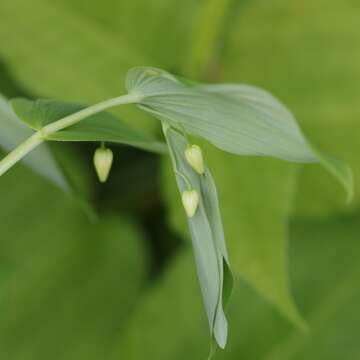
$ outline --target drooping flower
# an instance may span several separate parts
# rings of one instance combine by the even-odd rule
[[[193,145],[188,147],[185,151],[185,157],[187,161],[192,167],[193,169],[201,175],[204,173],[204,164],[202,152],[201,148],[197,145]]]
[[[95,152],[94,155],[94,160],[93,158],[95,168],[100,182],[106,182],[106,181],[108,177],[112,166],[113,160],[113,153],[111,149],[103,147],[99,147]]]
[[[197,191],[195,190],[187,190],[182,193],[182,202],[186,213],[189,218],[193,217],[195,215],[199,202],[199,196]]]

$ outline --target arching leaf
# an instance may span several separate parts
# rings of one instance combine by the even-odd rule
[[[242,155],[268,156],[290,161],[309,163],[320,163],[340,180],[347,192],[349,200],[351,198],[353,185],[351,169],[343,162],[314,149],[303,135],[293,115],[275,98],[263,90],[247,85],[226,84],[218,85],[197,85],[191,86],[162,70],[143,67],[138,67],[129,71],[127,81],[128,92],[136,92],[144,96],[139,105],[146,110],[158,117],[164,118],[174,125],[180,124],[186,131],[194,135],[202,137],[221,149],[235,154]]]

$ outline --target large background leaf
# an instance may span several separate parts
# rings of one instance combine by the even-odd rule
[[[199,70],[210,80],[250,83],[270,90],[293,110],[307,136],[322,148],[351,163],[355,173],[356,189],[359,189],[359,109],[358,105],[359,83],[358,4],[352,0],[291,2],[283,0],[255,1],[233,1],[227,10],[216,8],[220,0],[194,1],[155,0],[151,5],[144,0],[124,1],[36,0],[32,2],[15,1],[0,1],[0,89],[11,96],[29,95],[92,103],[121,93],[126,70],[135,65],[158,66],[177,73],[200,79]],[[221,354],[227,359],[263,359],[271,352],[280,359],[355,359],[359,353],[357,338],[358,308],[356,266],[358,253],[356,224],[359,214],[352,219],[336,221],[332,218],[322,224],[296,224],[298,247],[291,246],[291,272],[304,270],[301,283],[293,277],[292,290],[312,329],[310,337],[304,338],[296,333],[259,297],[246,287],[240,287],[232,302],[229,351]],[[114,358],[127,355],[131,359],[205,358],[208,348],[207,327],[191,253],[187,250],[183,258],[180,252],[176,263],[171,261],[174,243],[181,242],[168,232],[163,209],[169,210],[171,201],[164,203],[159,195],[157,159],[145,153],[120,148],[112,175],[106,187],[92,186],[98,207],[130,209],[137,218],[147,225],[147,252],[152,258],[152,274],[161,274],[154,288],[148,280],[146,298],[139,297],[133,318],[125,325],[123,342],[111,332],[119,349]],[[230,247],[250,248],[246,253],[231,250],[231,260],[244,275],[248,270],[242,264],[257,264],[266,278],[266,287],[271,287],[280,306],[289,301],[283,290],[288,278],[283,272],[287,263],[286,238],[277,236],[287,232],[286,215],[292,202],[285,194],[295,195],[292,186],[299,185],[296,195],[296,214],[303,217],[329,215],[358,208],[359,190],[355,194],[356,200],[350,208],[344,206],[342,189],[318,166],[305,166],[296,182],[295,169],[273,161],[233,159],[212,149],[204,149],[218,186],[226,233]],[[128,107],[120,110],[131,123],[150,130],[158,126],[156,121],[145,119],[141,113]],[[77,152],[80,156],[72,170],[91,163],[92,147],[84,144]],[[206,45],[205,65],[190,59],[194,42]],[[27,225],[27,215],[19,208],[12,234]],[[13,337],[5,349],[21,352],[22,341]],[[183,208],[171,205],[172,216],[183,222]],[[210,34],[210,43],[198,41],[199,30]],[[278,254],[257,251],[267,246],[283,250]],[[221,176],[227,162],[232,169],[232,177]],[[23,321],[22,339],[32,333]],[[38,311],[26,324],[42,319]],[[252,242],[246,243],[246,232],[252,232]],[[51,356],[44,349],[45,359],[58,353],[54,347]],[[55,322],[50,321],[42,327],[50,330]],[[255,283],[260,290],[264,284],[259,278]],[[91,348],[92,340],[79,340]],[[246,216],[258,227],[247,225]],[[172,176],[166,186],[175,186]],[[124,279],[127,284],[134,280],[131,276]],[[348,279],[348,284],[341,285],[341,278]],[[73,356],[78,360],[82,357],[78,352]],[[267,259],[261,266],[262,253]],[[39,209],[34,202],[32,212]],[[161,290],[166,281],[168,290]],[[207,13],[209,3],[214,9]],[[67,267],[65,262],[56,269]],[[254,201],[254,208],[246,206]],[[247,190],[238,191],[239,185]]]
[[[141,240],[142,236],[136,225],[124,217],[103,215],[99,222],[90,223],[69,199],[64,199],[60,193],[22,168],[18,168],[8,176],[0,179],[0,195],[2,200],[0,238],[1,258],[13,267],[0,313],[0,351],[1,357],[12,359],[56,359],[103,358],[111,349],[113,339],[120,335],[125,322],[135,305],[144,281],[147,262]]]
[[[360,229],[358,221],[359,214],[349,217],[309,223],[296,222],[292,224],[290,234],[291,241],[290,251],[292,280],[300,306],[311,328],[308,333],[302,333],[294,329],[277,314],[268,304],[260,298],[243,282],[238,283],[229,311],[231,333],[227,351],[217,351],[216,359],[310,359],[356,359],[360,349],[358,341],[359,321],[358,303],[360,298],[358,279],[360,269],[358,259],[360,249],[358,239]],[[191,255],[189,249],[179,256],[172,264],[169,272],[147,295],[139,305],[138,311],[131,317],[128,330],[119,346],[116,356],[131,359],[146,359],[150,356],[160,360],[190,358],[196,359],[205,357],[206,336],[203,332],[207,325],[201,310],[200,295],[194,296],[196,292],[196,276],[191,266]],[[343,246],[345,240],[348,247]],[[171,327],[176,322],[176,328]]]
[[[127,70],[132,66],[147,64],[172,68],[181,64],[178,48],[185,46],[191,28],[185,26],[198,5],[191,0],[185,0],[179,7],[166,0],[152,1],[152,7],[140,0],[130,2],[109,0],[104,4],[93,2],[84,4],[80,1],[54,0],[35,0],[31,4],[16,0],[12,2],[1,2],[0,7],[1,20],[0,31],[0,42],[7,45],[1,47],[0,56],[10,67],[20,84],[26,89],[38,95],[83,103],[93,103],[103,99],[121,95],[125,91],[124,81]],[[121,113],[127,114],[133,125],[149,129],[154,128],[154,122],[147,120],[141,112],[135,112],[130,109],[122,109]],[[167,32],[167,51],[156,51],[163,48],[164,34],[163,28],[171,27],[173,31]],[[170,51],[169,45],[177,51]]]
[[[323,149],[336,155],[349,163],[354,171],[355,187],[355,200],[352,208],[359,206],[359,191],[360,167],[358,153],[359,145],[360,117],[358,103],[360,68],[356,60],[360,44],[354,40],[359,36],[357,22],[359,10],[352,0],[346,0],[340,3],[332,2],[306,0],[300,3],[281,0],[274,0],[266,2],[249,1],[243,9],[238,22],[232,22],[230,26],[228,45],[225,60],[227,65],[222,68],[225,79],[237,79],[237,75],[244,82],[264,87],[281,99],[293,111],[305,132],[311,140]],[[317,167],[307,166],[302,169],[296,201],[297,214],[303,216],[322,216],[350,210],[342,200],[341,191],[333,180]]]

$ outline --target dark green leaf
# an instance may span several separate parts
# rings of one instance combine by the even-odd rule
[[[0,179],[1,216],[0,239],[0,248],[1,258],[12,266],[13,272],[8,282],[7,291],[0,312],[0,358],[36,360],[87,359],[99,360],[107,358],[122,331],[141,294],[147,274],[147,258],[143,245],[142,233],[134,221],[123,215],[103,214],[102,219],[94,223],[90,223],[69,197],[65,197],[39,177],[33,175],[27,169],[20,167]]]
[[[340,219],[331,219],[321,222],[291,224],[290,234],[291,270],[293,287],[311,330],[305,334],[294,329],[244,282],[237,282],[228,313],[230,332],[226,351],[218,351],[214,359],[233,360],[243,359],[290,360],[301,360],[356,359],[360,351],[358,336],[360,325],[358,306],[360,299],[358,283],[360,268],[358,257],[360,246],[358,239],[360,228],[358,220],[359,214]],[[200,295],[194,295],[196,288],[195,275],[192,270],[190,249],[187,249],[172,262],[165,276],[160,279],[141,302],[129,322],[128,330],[119,345],[117,353],[112,359],[122,358],[144,360],[150,357],[159,360],[206,359],[206,349],[205,320],[201,315]]]
[[[147,150],[161,153],[166,151],[166,146],[133,129],[109,113],[105,112],[101,112],[87,118],[76,124],[54,134],[48,135],[47,140],[64,141],[86,141],[111,142],[129,145],[141,148]],[[77,104],[50,100],[39,100],[33,101],[20,98],[18,99],[13,99],[11,103],[15,111],[19,117],[21,119],[34,129],[39,130],[48,124],[72,114],[85,108],[85,106]]]
[[[192,0],[183,0],[180,6],[174,6],[167,0],[153,0],[150,6],[144,5],[143,0],[122,1],[108,0],[105,6],[97,2],[88,2],[65,0],[35,0],[26,3],[22,0],[0,1],[0,44],[1,42],[0,56],[9,65],[23,87],[33,94],[41,94],[47,97],[89,103],[116,96],[124,92],[124,82],[127,70],[133,66],[147,64],[173,68],[181,65],[187,53],[178,49],[185,49],[192,29],[188,22],[192,20],[199,6]],[[118,112],[123,115],[126,122],[129,118],[130,125],[142,130],[153,130],[159,127],[147,115],[131,107],[126,107]],[[164,52],[164,40],[168,44]],[[138,31],[134,31],[135,23]],[[171,27],[171,31],[163,31]],[[142,31],[141,26],[146,30]]]

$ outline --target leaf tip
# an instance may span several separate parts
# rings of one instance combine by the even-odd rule
[[[319,161],[324,167],[327,170],[337,179],[344,189],[346,194],[346,203],[350,204],[353,198],[354,194],[354,186],[353,173],[352,169],[346,162],[333,157],[320,151],[312,145],[310,146],[317,157]]]
[[[348,165],[346,164],[347,171],[347,175],[346,180],[344,183],[344,187],[346,192],[346,203],[349,204],[352,202],[354,195],[354,178],[352,168]]]

